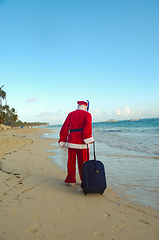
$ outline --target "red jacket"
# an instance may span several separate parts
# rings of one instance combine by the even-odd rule
[[[76,110],[68,114],[68,115],[62,127],[60,132],[60,136],[59,143],[60,147],[63,147],[64,145],[69,148],[83,149],[87,148],[87,144],[88,144],[94,141],[93,137],[92,136],[92,117],[90,113],[85,110],[84,110],[81,108],[80,108]],[[74,132],[71,132],[72,129],[74,129]]]

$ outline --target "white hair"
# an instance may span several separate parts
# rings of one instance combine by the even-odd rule
[[[87,110],[87,106],[85,105],[79,105],[78,103],[78,109],[83,110]]]

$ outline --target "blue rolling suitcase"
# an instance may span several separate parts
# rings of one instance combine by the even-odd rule
[[[105,169],[103,163],[100,161],[96,160],[95,149],[95,142],[93,142],[94,155],[94,159],[92,160],[87,161],[83,164],[82,177],[82,184],[81,186],[83,189],[84,194],[86,195],[89,193],[96,193],[103,194],[107,186],[106,182]],[[88,150],[88,145],[87,148]],[[89,155],[88,158],[89,160]]]

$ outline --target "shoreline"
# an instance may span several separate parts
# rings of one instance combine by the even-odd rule
[[[45,151],[57,148],[49,144],[56,142],[56,139],[52,139],[45,137],[40,137],[47,132],[53,132],[49,129],[37,128],[30,128],[28,129],[13,129],[0,132],[0,192],[0,209],[1,213],[0,220],[0,239],[5,240],[38,239],[60,239],[62,238],[71,240],[78,239],[96,239],[100,237],[108,239],[118,239],[118,240],[138,238],[142,240],[159,239],[159,211],[153,209],[149,207],[143,207],[128,203],[122,198],[118,197],[116,193],[108,187],[102,196],[95,194],[85,196],[80,187],[79,176],[75,187],[69,187],[64,184],[64,180],[67,173],[50,160],[49,155],[53,156],[53,152]]]

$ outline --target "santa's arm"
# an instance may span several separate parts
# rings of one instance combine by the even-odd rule
[[[69,125],[69,115],[68,115],[63,125],[62,126],[61,130],[60,131],[60,138],[58,142],[60,147],[64,147],[66,142],[67,142],[68,133]]]
[[[91,143],[95,140],[94,139],[92,135],[92,119],[91,114],[89,114],[86,119],[85,123],[83,127],[83,141],[87,144]]]

